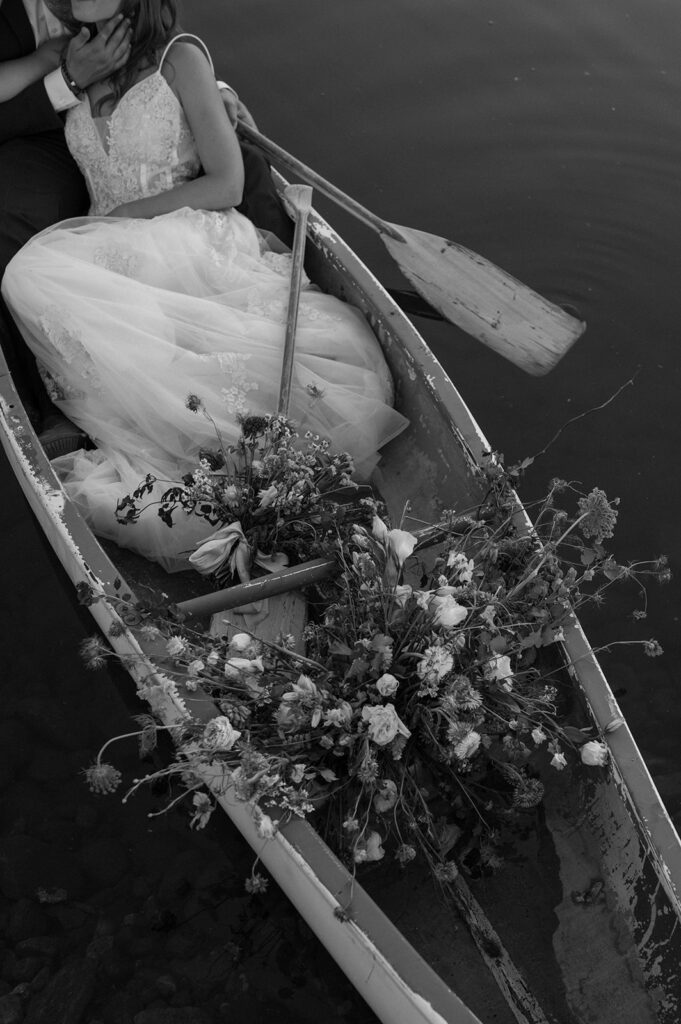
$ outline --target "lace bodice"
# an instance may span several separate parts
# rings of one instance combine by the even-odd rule
[[[199,155],[180,102],[162,74],[160,65],[158,70],[137,83],[123,95],[113,113],[107,117],[93,117],[87,99],[68,112],[66,124],[66,137],[68,145],[86,180],[91,201],[90,215],[103,215],[122,204],[155,195],[195,178],[201,169]]]

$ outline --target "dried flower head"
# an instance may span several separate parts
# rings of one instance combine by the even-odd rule
[[[91,636],[83,640],[80,645],[79,651],[80,655],[83,660],[86,667],[90,670],[98,670],[105,666],[108,650],[104,645],[99,637],[95,636]]]
[[[245,880],[244,887],[246,892],[251,895],[264,894],[267,890],[270,881],[255,871],[250,877]]]
[[[619,498],[609,502],[604,491],[599,488],[594,488],[589,494],[579,499],[578,504],[581,520],[579,527],[585,538],[594,538],[595,542],[600,544],[604,539],[612,537],[617,520],[618,513],[614,506],[619,503]]]
[[[513,803],[514,807],[525,809],[530,809],[539,805],[543,799],[544,793],[544,786],[540,780],[531,778],[523,778],[518,783],[514,789],[513,796]]]
[[[84,775],[91,792],[103,795],[114,793],[121,783],[122,777],[121,772],[110,764],[98,761],[88,768],[83,770]]]
[[[189,394],[185,401],[185,407],[190,411],[196,413],[203,408],[203,403],[200,397],[195,394]]]

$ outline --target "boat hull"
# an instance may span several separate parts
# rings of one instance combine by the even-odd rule
[[[547,831],[557,863],[557,887],[549,908],[548,945],[540,955],[530,954],[516,934],[522,900],[512,914],[496,913],[495,882],[461,889],[461,909],[483,949],[490,917],[511,953],[508,964],[500,952],[487,959],[507,1002],[500,1008],[497,989],[482,997],[477,979],[467,992],[460,924],[443,924],[437,935],[419,935],[418,907],[413,931],[436,971],[415,951],[405,934],[407,910],[396,927],[305,822],[292,822],[266,844],[258,838],[248,807],[235,801],[228,787],[218,794],[222,806],[373,1010],[383,1022],[473,1024],[488,1015],[496,1020],[543,1022],[511,960],[519,964],[536,994],[545,974],[565,990],[554,1011],[583,1021],[677,1024],[680,1013],[681,913],[681,844],[626,724],[606,732],[622,714],[576,619],[567,633],[562,652],[584,715],[607,737],[612,767],[587,783],[580,795],[581,826],[576,844],[571,794],[557,795],[547,813]],[[467,406],[420,335],[365,266],[314,210],[308,226],[309,264],[317,284],[362,309],[380,341],[396,384],[396,406],[410,419],[410,429],[387,446],[374,482],[390,506],[399,512],[408,498],[414,517],[435,522],[443,509],[475,505],[482,494],[478,466],[489,445]],[[106,636],[115,622],[123,630],[111,641],[118,653],[136,662],[131,672],[139,692],[169,725],[185,715],[182,685],[168,685],[161,652],[118,619],[117,599],[133,590],[64,493],[22,409],[4,361],[0,366],[0,436],[7,456],[34,513],[72,583],[87,583],[105,596],[90,611]],[[625,1015],[615,1016],[616,992],[600,980],[602,1016],[590,1016],[598,994],[591,982],[593,957],[583,961],[573,955],[582,926],[605,953],[626,963],[626,971],[613,974]],[[602,880],[607,899],[591,906],[577,905],[573,896],[596,878]],[[389,903],[399,897],[399,883],[389,883],[379,895]],[[478,922],[478,898],[487,895],[489,906]],[[528,531],[532,527],[519,504],[518,519]],[[212,716],[218,711],[207,698],[202,714]],[[637,1016],[625,1016],[635,1006]]]

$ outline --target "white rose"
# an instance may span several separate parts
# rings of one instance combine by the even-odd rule
[[[556,752],[553,756],[550,763],[556,770],[563,770],[567,766],[567,762],[564,754],[560,752]]]
[[[435,625],[439,626],[445,629],[450,629],[455,627],[462,623],[466,618],[468,614],[468,610],[457,602],[455,598],[449,594],[441,596],[437,594],[431,599],[429,609],[433,614]]]
[[[547,740],[547,735],[540,727],[536,727],[531,733],[532,738],[535,744],[539,745]]]
[[[219,752],[231,750],[235,743],[241,735],[240,731],[234,729],[229,719],[225,716],[218,716],[207,723],[204,730],[203,739],[204,745],[212,752]]]
[[[362,710],[362,717],[368,724],[368,734],[371,740],[380,746],[384,746],[391,742],[398,734],[408,738],[411,734],[399,717],[393,704],[389,704],[377,706],[364,706]]]
[[[259,495],[259,502],[258,509],[265,509],[275,501],[278,495],[278,491],[276,486],[273,484],[266,489],[261,491]]]
[[[608,759],[608,748],[605,743],[598,741],[589,741],[582,746],[580,750],[581,761],[585,764],[591,766],[606,766]]]
[[[411,555],[418,542],[417,538],[409,532],[397,529],[393,529],[388,532],[387,539],[387,544],[390,551],[400,567],[410,555]]]
[[[354,859],[356,863],[360,863],[370,861],[377,861],[383,858],[384,852],[381,843],[381,837],[374,831],[368,833],[365,839],[357,843],[354,850]]]
[[[512,678],[513,674],[511,667],[509,655],[499,655],[489,660],[485,667],[485,674],[488,679],[495,680],[502,682]]]
[[[393,808],[397,800],[398,793],[396,784],[391,780],[386,779],[381,782],[373,801],[374,808],[379,813],[384,813]]]
[[[199,674],[205,667],[204,662],[200,659],[196,659],[191,661],[187,667],[188,674],[191,676],[195,676]]]
[[[399,686],[399,682],[391,673],[386,673],[380,677],[375,684],[378,691],[382,696],[386,697],[394,695]]]
[[[241,632],[243,633],[237,633],[230,639],[229,644],[230,649],[240,653],[247,649],[253,642],[253,639],[250,634]]]
[[[237,657],[232,657],[227,660],[225,664],[224,673],[227,678],[234,679],[238,679],[245,675],[256,675],[264,672],[264,667],[261,656],[252,659]]]

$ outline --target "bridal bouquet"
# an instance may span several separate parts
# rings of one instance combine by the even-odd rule
[[[534,534],[525,530],[512,486],[515,474],[491,458],[485,472],[488,493],[478,508],[445,514],[441,522],[417,535],[387,523],[374,502],[367,523],[341,524],[334,539],[339,573],[311,594],[305,656],[295,651],[289,636],[267,644],[244,632],[228,639],[195,632],[187,626],[158,617],[144,627],[162,638],[169,663],[190,690],[200,687],[217,701],[221,714],[205,726],[187,720],[174,763],[161,772],[178,776],[192,797],[192,826],[205,825],[215,798],[199,788],[202,769],[217,769],[238,798],[251,803],[260,835],[271,836],[286,817],[316,813],[320,830],[348,864],[359,864],[391,857],[403,864],[422,856],[440,880],[452,879],[462,861],[471,869],[491,870],[504,859],[514,822],[528,823],[542,799],[546,780],[554,773],[607,767],[608,747],[592,726],[575,719],[562,660],[552,656],[576,610],[589,601],[599,603],[615,580],[633,579],[645,598],[644,578],[668,579],[665,561],[619,565],[603,547],[616,526],[617,508],[600,489],[574,496],[572,513],[558,505],[574,488],[555,480],[536,511]],[[254,438],[271,437],[270,454],[253,478],[224,465],[206,472],[206,481],[221,472],[212,504],[257,530],[261,525],[251,495],[265,490],[279,506],[283,529],[290,500],[274,481],[298,479],[298,469],[279,470],[281,455],[302,465],[305,487],[316,471],[308,473],[307,456],[288,447],[288,427],[267,419],[265,433],[245,430],[240,466],[252,465]],[[86,775],[99,792],[114,788],[120,780],[100,756]],[[249,518],[235,501],[247,486]],[[195,501],[194,484],[187,484],[179,503]],[[661,654],[659,643],[644,641],[646,655]],[[92,640],[88,657],[101,657],[102,643]],[[315,441],[311,457],[317,469],[322,454]],[[155,725],[150,719],[141,731],[148,742]],[[200,482],[201,501],[214,483]]]
[[[134,524],[151,506],[170,528],[178,515],[195,515],[218,527],[188,559],[196,570],[221,582],[230,575],[248,581],[253,565],[271,571],[303,557],[311,557],[342,506],[336,494],[345,487],[351,495],[359,490],[350,478],[354,466],[348,453],[332,454],[328,442],[308,432],[302,445],[291,425],[283,416],[247,416],[240,421],[242,433],[235,445],[224,445],[216,428],[217,447],[200,451],[198,467],[179,483],[172,483],[157,502],[143,503],[158,481],[150,474],[133,493],[119,500],[116,511],[118,523]],[[186,407],[211,419],[198,396],[189,395]]]

